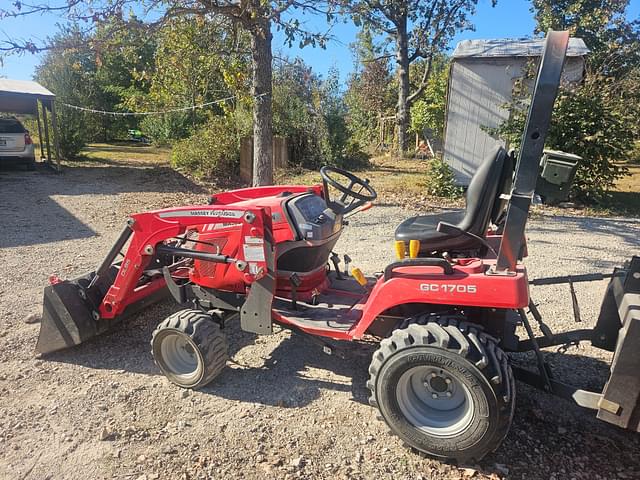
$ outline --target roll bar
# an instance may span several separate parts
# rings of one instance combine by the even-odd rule
[[[527,219],[539,172],[539,165],[550,123],[553,107],[561,80],[562,71],[569,39],[569,31],[550,31],[547,35],[520,147],[512,190],[508,204],[505,224],[496,264],[491,274],[511,274],[515,272],[516,266],[523,243]]]

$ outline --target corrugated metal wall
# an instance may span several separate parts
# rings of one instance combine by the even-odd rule
[[[488,152],[497,143],[505,144],[490,135],[485,129],[498,127],[508,117],[508,113],[503,107],[511,101],[513,85],[514,81],[521,75],[527,59],[523,57],[492,58],[483,57],[479,58],[462,58],[454,60],[450,77],[447,111],[447,121],[445,134],[444,159],[454,170],[457,182],[467,186],[471,177]],[[584,62],[582,57],[569,57],[563,74],[565,80],[576,81],[581,80]]]

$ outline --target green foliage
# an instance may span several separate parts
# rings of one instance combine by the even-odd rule
[[[410,127],[410,108],[421,96],[429,81],[433,71],[432,67],[439,56],[443,54],[456,34],[474,28],[470,20],[476,10],[477,0],[417,0],[374,2],[367,0],[341,2],[352,12],[352,19],[357,26],[367,24],[377,33],[386,36],[386,44],[392,52],[396,62],[395,69],[397,80],[397,98],[395,115],[397,128],[397,151],[400,156],[404,155],[408,147],[407,140]],[[411,75],[411,65],[414,61],[426,64],[420,76]],[[496,5],[496,0],[492,0],[492,5]],[[387,52],[387,58],[392,56]]]
[[[350,168],[361,166],[368,162],[368,157],[360,148],[358,143],[351,136],[346,124],[347,111],[343,96],[340,91],[337,71],[331,71],[327,79],[323,81],[312,73],[311,69],[299,58],[292,62],[288,61],[277,65],[274,71],[274,90],[273,94],[274,134],[286,137],[290,148],[290,161],[294,164],[315,169],[324,164],[337,165]]]
[[[442,139],[444,134],[444,128],[446,105],[446,97],[448,85],[448,81],[449,63],[443,58],[437,65],[428,82],[421,99],[415,102],[411,108],[411,132],[421,135],[426,131],[432,132],[435,137]]]
[[[148,94],[151,81],[139,72],[146,72],[153,68],[154,54],[156,47],[156,35],[148,35],[143,23],[134,17],[125,22],[114,21],[100,25],[90,40],[89,46],[95,55],[96,69],[92,87],[95,93],[91,103],[92,108],[109,111],[131,111],[130,100]],[[139,127],[139,118],[128,116],[113,117],[107,116],[93,116],[93,120],[96,124],[95,131],[89,133],[90,139],[106,141],[126,137],[128,130]]]
[[[618,179],[626,174],[627,169],[618,163],[626,160],[633,147],[634,135],[633,127],[636,121],[613,94],[611,88],[614,81],[596,77],[588,79],[584,85],[564,92],[558,99],[554,113],[554,123],[546,143],[553,148],[562,149],[581,156],[584,160],[579,167],[573,187],[574,196],[585,203],[599,202],[608,198],[608,193]]]
[[[84,35],[78,30],[61,32],[60,45],[79,44],[81,48],[61,48],[62,53],[47,55],[39,70],[44,84],[50,86],[63,102],[106,111],[163,111],[211,102],[228,97],[233,100],[212,104],[206,108],[137,117],[118,117],[87,114],[60,108],[64,127],[63,149],[68,157],[74,154],[87,142],[124,138],[128,129],[138,129],[157,145],[175,145],[174,165],[202,176],[221,171],[217,166],[227,167],[222,156],[229,156],[230,147],[226,142],[208,140],[199,147],[202,131],[211,136],[228,128],[232,130],[234,142],[252,132],[254,98],[250,95],[251,63],[248,34],[232,29],[232,22],[223,18],[213,21],[205,17],[189,16],[164,21],[159,28],[151,31],[135,19],[102,24],[91,34]],[[273,114],[274,134],[287,137],[293,163],[313,169],[326,164],[354,167],[365,165],[368,160],[347,124],[348,110],[340,85],[338,72],[334,71],[323,81],[301,59],[277,63],[274,73],[273,98]],[[199,145],[190,159],[190,145]],[[219,123],[225,118],[225,128]]]
[[[436,158],[429,161],[426,174],[426,193],[433,196],[449,198],[459,198],[462,194],[462,188],[456,185],[455,180],[455,176],[450,166],[440,158]]]
[[[188,137],[192,131],[193,125],[192,119],[189,113],[181,112],[174,112],[161,115],[157,115],[145,116],[140,123],[140,130],[157,146],[168,146],[178,139],[183,139]]]
[[[208,177],[215,177],[220,178],[236,173],[239,162],[239,140],[233,120],[226,116],[213,116],[207,123],[195,132],[188,138],[179,141],[174,144],[171,156],[171,163],[174,167],[188,172],[199,178]]]
[[[633,148],[635,136],[635,121],[633,115],[617,97],[614,80],[589,75],[582,85],[574,86],[565,86],[558,96],[555,104],[550,127],[546,141],[546,147],[579,155],[584,159],[579,166],[572,190],[573,197],[585,203],[601,202],[607,199],[609,190],[613,187],[616,181],[626,173],[626,169],[618,163],[627,159]],[[510,146],[518,148],[525,122],[529,99],[518,98],[509,108],[512,117],[497,130],[497,134],[508,141]]]
[[[249,63],[245,49],[248,43],[246,35],[229,35],[230,21],[211,22],[201,17],[176,18],[166,23],[158,33],[154,68],[150,71],[139,72],[138,77],[142,79],[148,78],[151,86],[148,95],[130,99],[131,108],[158,110],[192,106],[209,102],[236,94],[244,95],[248,91]],[[204,109],[197,109],[184,113],[172,114],[145,122],[142,129],[160,144],[183,138],[206,121],[211,110],[218,115],[228,113],[233,109],[230,105],[220,104]]]
[[[573,36],[583,39],[591,51],[588,57],[591,72],[597,70],[606,75],[620,77],[637,66],[640,59],[640,43],[638,32],[640,24],[638,20],[627,22],[625,14],[630,0],[533,0],[533,9],[537,23],[536,33],[543,33],[549,30],[569,30]]]

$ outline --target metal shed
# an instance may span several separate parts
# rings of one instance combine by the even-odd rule
[[[55,107],[55,95],[37,82],[0,78],[0,112],[19,114],[28,114],[35,115],[37,119],[41,158],[58,171],[60,168],[60,157],[58,141],[57,123]],[[52,160],[51,137],[52,132],[55,152],[55,165]],[[51,122],[51,130],[49,124]]]
[[[477,167],[491,149],[498,143],[504,145],[504,141],[490,135],[486,130],[497,127],[508,118],[508,112],[504,107],[512,100],[512,92],[515,80],[522,76],[528,60],[541,55],[545,39],[495,39],[493,40],[466,40],[459,43],[453,53],[449,81],[445,126],[444,161],[451,166],[456,176],[456,181],[462,185],[467,185]],[[589,51],[582,39],[570,38],[563,75],[565,81],[575,82],[582,79],[584,71],[584,57]]]

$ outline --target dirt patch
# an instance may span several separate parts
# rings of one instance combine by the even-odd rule
[[[366,377],[371,351],[346,347],[345,358],[324,355],[318,345],[284,331],[268,337],[256,337],[231,326],[229,331],[233,360],[222,376],[201,392],[186,392],[168,383],[153,364],[148,343],[154,326],[178,307],[165,301],[133,319],[119,332],[40,361],[33,353],[39,325],[24,323],[30,314],[39,312],[42,290],[52,272],[68,278],[94,269],[117,236],[128,213],[188,203],[204,203],[207,190],[166,167],[91,161],[70,166],[61,176],[45,172],[0,171],[1,226],[0,249],[0,477],[5,478],[408,478],[557,478],[638,478],[640,474],[640,437],[594,420],[593,414],[519,384],[515,423],[504,445],[479,465],[457,466],[422,457],[403,447],[367,403]],[[531,277],[608,270],[637,251],[640,240],[639,220],[555,217],[532,221],[528,234]],[[353,218],[336,250],[351,255],[355,265],[368,272],[379,270],[392,258],[392,230],[410,212],[384,204]],[[583,345],[551,357],[558,374],[587,387],[599,387],[606,379],[608,355]],[[531,290],[551,326],[558,331],[574,328],[568,293],[554,286]],[[577,286],[586,326],[594,322],[605,283],[601,282]]]

